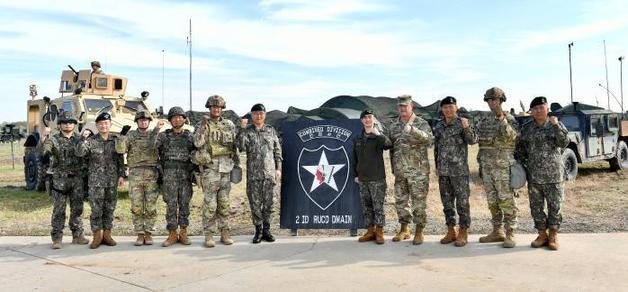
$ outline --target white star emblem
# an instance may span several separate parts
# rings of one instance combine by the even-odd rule
[[[325,151],[323,151],[320,158],[318,165],[306,166],[301,166],[306,170],[314,176],[314,177],[310,191],[310,193],[323,184],[326,184],[332,188],[336,191],[339,191],[337,186],[333,175],[345,166],[345,164],[329,164],[326,156]]]

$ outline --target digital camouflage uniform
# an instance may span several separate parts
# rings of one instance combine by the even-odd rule
[[[251,210],[252,221],[254,225],[258,226],[263,224],[269,225],[272,218],[274,193],[274,189],[277,184],[275,174],[277,170],[281,170],[282,156],[281,148],[277,134],[274,128],[270,125],[264,124],[259,130],[254,125],[250,125],[246,128],[242,129],[238,135],[238,146],[240,150],[245,152],[247,157],[247,184],[246,191]]]
[[[562,150],[569,144],[568,131],[562,123],[553,126],[547,118],[542,126],[533,121],[524,126],[517,144],[516,154],[518,159],[527,171],[528,187],[531,213],[536,229],[559,229],[562,219],[561,210],[564,194],[564,166],[562,158]],[[544,207],[547,200],[548,214],[544,213]]]
[[[434,128],[434,154],[437,173],[439,177],[439,188],[445,216],[446,224],[450,226],[456,225],[456,210],[459,217],[459,226],[462,228],[469,228],[471,220],[470,213],[469,196],[470,192],[469,187],[468,145],[477,143],[477,137],[474,131],[471,127],[464,129],[461,123],[461,119],[458,117],[448,123],[444,120],[438,121]]]
[[[151,131],[140,132],[139,130],[132,130],[126,135],[119,138],[116,142],[116,153],[123,154],[127,153],[127,164],[129,168],[128,181],[129,179],[129,196],[131,200],[131,209],[135,233],[141,235],[154,233],[154,225],[157,212],[156,203],[159,193],[157,182],[158,176],[157,163],[158,165],[158,155],[155,146],[155,141],[160,129],[156,128]]]
[[[503,220],[506,229],[516,229],[517,223],[517,214],[518,210],[516,204],[515,193],[510,186],[510,167],[515,164],[514,155],[514,148],[516,139],[518,135],[518,125],[515,119],[509,113],[504,113],[505,117],[501,120],[497,119],[495,113],[489,112],[483,116],[476,126],[476,131],[478,138],[479,150],[477,158],[479,165],[484,188],[487,195],[488,206],[492,216],[492,224],[495,226],[501,226]]]
[[[110,133],[107,140],[105,141],[99,133],[85,140],[81,140],[77,145],[76,153],[80,157],[84,157],[88,160],[89,184],[89,199],[92,212],[90,218],[92,231],[105,230],[112,230],[113,216],[117,202],[117,193],[118,179],[124,176],[124,163],[123,156],[117,153],[115,149],[115,140],[119,138],[114,134]]]
[[[52,172],[51,194],[54,200],[51,221],[52,226],[51,235],[53,241],[62,239],[66,216],[66,205],[69,200],[70,210],[70,216],[68,223],[73,236],[76,237],[83,233],[83,223],[81,218],[83,211],[83,200],[84,196],[82,179],[80,175],[80,170],[82,166],[82,159],[77,156],[75,152],[78,143],[80,139],[77,133],[73,133],[70,138],[66,138],[61,132],[53,135],[43,143],[43,155],[50,155],[51,162],[50,169]]]
[[[201,151],[208,153],[209,157],[199,164],[201,168],[202,174],[201,183],[204,195],[204,200],[202,209],[204,234],[210,237],[215,231],[214,226],[217,225],[219,230],[224,231],[230,231],[228,217],[230,210],[229,193],[231,188],[230,173],[234,166],[239,163],[236,146],[236,132],[234,124],[230,120],[222,118],[216,120],[210,119],[206,128],[202,122],[196,125],[194,135],[194,145]]]
[[[191,154],[194,149],[192,134],[189,130],[184,130],[180,133],[175,133],[172,129],[168,129],[163,132],[159,133],[156,140],[156,147],[160,161],[163,167],[163,183],[162,187],[163,199],[167,206],[166,214],[167,230],[177,230],[178,227],[185,228],[189,225],[190,203],[192,196],[192,177],[193,165],[191,161]]]
[[[421,118],[413,114],[414,120],[411,125],[411,131],[407,133],[403,131],[407,123],[403,123],[400,119],[394,120],[388,129],[387,135],[390,139],[393,145],[391,152],[392,168],[395,179],[395,205],[400,224],[412,222],[422,228],[426,223],[426,210],[427,196],[429,188],[429,176],[430,170],[427,150],[428,146],[432,143],[433,137],[431,129],[428,123]]]

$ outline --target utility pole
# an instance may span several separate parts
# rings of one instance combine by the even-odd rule
[[[572,70],[572,58],[571,49],[574,44],[573,42],[572,42],[568,44],[569,54],[569,67],[570,85],[570,93],[571,101],[573,104],[573,89]]]
[[[192,111],[192,34],[191,17],[189,20],[189,33],[187,41],[187,43],[189,47],[189,110]]]
[[[607,109],[610,110],[610,100],[609,85],[608,72],[607,57],[605,40],[603,41],[604,49],[605,66],[606,78],[607,97]]]

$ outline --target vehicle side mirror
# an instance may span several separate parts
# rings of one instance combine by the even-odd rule
[[[82,121],[85,114],[85,113],[86,112],[82,111],[79,116],[78,121]]]

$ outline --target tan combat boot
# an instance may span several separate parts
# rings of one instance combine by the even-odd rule
[[[210,234],[205,236],[205,247],[211,248],[215,247],[215,241],[213,239],[213,235]]]
[[[539,234],[535,240],[531,242],[531,247],[535,248],[539,248],[548,245],[548,237],[547,230],[545,229],[540,229],[538,230],[538,234]]]
[[[399,232],[393,237],[392,241],[396,242],[410,238],[410,233],[408,227],[408,223],[401,223],[401,226]]]
[[[61,249],[62,247],[62,240],[60,239],[56,240],[53,240],[52,249]]]
[[[448,244],[452,242],[456,241],[457,236],[455,226],[453,225],[448,225],[448,231],[447,233],[440,241],[441,244]]]
[[[103,237],[103,232],[102,230],[98,230],[93,232],[93,239],[91,244],[90,245],[90,249],[95,249],[99,247],[101,245]]]
[[[107,245],[110,246],[116,246],[117,243],[116,242],[112,237],[112,233],[111,229],[105,229],[103,233],[103,238],[102,242]]]
[[[384,244],[385,242],[384,236],[383,233],[383,226],[379,225],[377,225],[375,231],[375,240],[377,244]]]
[[[502,225],[494,225],[493,231],[487,235],[479,238],[479,242],[481,243],[500,242],[504,241],[505,237],[504,231]]]
[[[190,239],[188,238],[187,229],[187,228],[183,227],[185,228],[181,228],[179,232],[179,236],[178,241],[183,244],[186,245],[190,245],[191,243]]]
[[[221,235],[220,240],[223,244],[227,245],[231,245],[235,242],[234,241],[230,236],[229,231],[228,229],[222,229],[221,231]]]
[[[503,243],[503,247],[506,248],[512,248],[516,246],[514,231],[512,228],[510,228],[506,231],[506,235]]]
[[[460,247],[464,246],[467,244],[468,232],[467,228],[460,228],[459,233],[454,244],[455,246]]]
[[[136,241],[134,243],[135,246],[140,246],[144,245],[144,240],[145,238],[143,234],[138,234],[137,237]]]
[[[144,244],[147,245],[153,245],[154,242],[153,241],[152,235],[149,233],[145,233],[144,236]]]
[[[413,241],[413,245],[419,245],[423,243],[423,227],[419,225],[416,225],[415,231],[415,235]]]
[[[73,237],[72,244],[75,244],[84,245],[89,243],[89,240],[84,237],[83,233],[81,233],[77,236]]]
[[[178,241],[178,238],[176,229],[172,229],[174,230],[169,230],[169,234],[168,237],[162,244],[163,247],[168,247],[174,244]]]
[[[367,231],[364,235],[358,238],[358,241],[361,242],[366,242],[370,241],[375,240],[376,236],[375,232],[375,228],[374,226],[370,226]]]
[[[551,228],[550,227],[549,232],[548,246],[550,250],[558,250],[559,248],[559,244],[557,238],[558,229]]]

